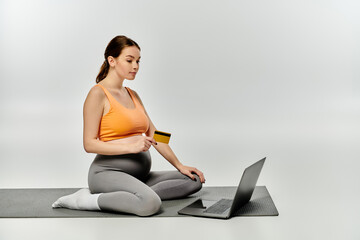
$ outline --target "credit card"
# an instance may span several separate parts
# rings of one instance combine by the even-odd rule
[[[164,143],[168,144],[171,136],[171,133],[170,133],[159,131],[156,130],[154,133],[154,137],[152,137],[156,140],[155,141]]]

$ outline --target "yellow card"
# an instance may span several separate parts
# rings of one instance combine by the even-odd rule
[[[156,130],[154,134],[154,137],[152,137],[156,140],[155,141],[164,143],[168,144],[171,136],[171,133],[170,133],[159,131]]]

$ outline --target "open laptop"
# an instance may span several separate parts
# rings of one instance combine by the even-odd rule
[[[233,213],[237,211],[241,207],[246,204],[250,200],[256,185],[257,181],[266,158],[264,158],[245,169],[241,179],[234,198],[232,199],[221,199],[217,201],[212,200],[205,200],[200,198],[191,204],[184,208],[177,212],[180,214],[196,216],[205,217],[226,219],[231,217]]]

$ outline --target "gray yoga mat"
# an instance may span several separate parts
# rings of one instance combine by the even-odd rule
[[[0,189],[0,218],[56,218],[105,217],[138,217],[133,215],[95,211],[87,211],[73,210],[62,208],[53,209],[51,206],[59,197],[73,193],[80,188],[43,188],[41,189]],[[200,197],[207,200],[217,200],[223,198],[231,198],[235,195],[236,187],[203,187],[200,191],[184,199],[163,201],[161,211],[152,217],[187,217],[176,212],[188,205]],[[235,213],[235,216],[277,216],[278,212],[266,187],[264,186],[257,186],[249,203],[244,206]]]

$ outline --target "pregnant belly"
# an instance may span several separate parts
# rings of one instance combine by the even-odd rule
[[[145,151],[147,152],[142,152],[134,154],[112,155],[102,155],[98,154],[95,158],[93,164],[97,165],[97,167],[102,169],[99,171],[121,171],[129,174],[139,179],[143,179],[147,176],[150,171],[151,167],[151,157],[149,151]]]

